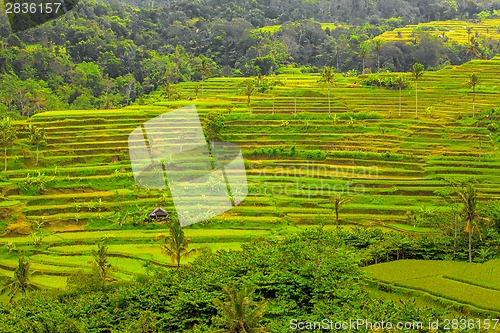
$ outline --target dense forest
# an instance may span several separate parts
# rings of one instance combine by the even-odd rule
[[[315,71],[324,66],[334,66],[337,72],[355,72],[387,70],[407,72],[416,61],[431,69],[447,64],[460,64],[474,57],[488,58],[497,53],[499,42],[479,36],[471,40],[471,46],[449,43],[422,30],[417,32],[412,43],[400,41],[381,43],[374,42],[372,37],[406,24],[429,20],[462,18],[475,19],[486,14],[497,17],[500,1],[462,1],[448,0],[414,1],[393,0],[379,1],[228,1],[205,1],[134,2],[130,4],[115,1],[105,2],[85,1],[63,17],[34,29],[10,35],[7,21],[1,24],[0,74],[3,88],[0,94],[1,109],[23,115],[30,115],[44,109],[97,109],[123,106],[169,83],[184,81],[198,81],[211,76],[245,76],[274,73],[283,65],[291,64],[302,67],[304,71]],[[260,28],[279,24],[281,28],[273,32]],[[319,22],[330,22],[336,25],[324,29]]]

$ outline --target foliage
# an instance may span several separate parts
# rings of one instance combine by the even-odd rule
[[[36,161],[35,165],[38,165],[39,159],[39,147],[44,146],[46,143],[47,138],[46,136],[45,129],[36,127],[31,124],[29,124],[27,130],[28,128],[28,133],[29,143],[30,145],[35,147],[36,149]]]
[[[14,142],[17,137],[17,131],[13,124],[11,117],[4,117],[0,123],[0,145],[2,145],[4,149],[4,171],[7,171],[7,148],[11,146]]]
[[[374,86],[387,88],[392,89],[404,89],[408,88],[410,84],[408,80],[401,76],[382,76],[374,74],[375,75],[370,75],[365,79],[364,79],[362,84],[368,86]]]
[[[187,257],[194,254],[196,251],[196,249],[189,249],[190,239],[186,238],[183,230],[178,219],[173,219],[170,224],[169,229],[169,235],[164,237],[163,243],[160,244],[160,247],[163,253],[171,258],[172,263],[176,263],[177,267],[179,269],[182,257]]]
[[[409,318],[425,322],[440,318],[440,311],[414,306],[410,303],[379,300],[369,295],[362,280],[365,274],[360,267],[363,256],[356,248],[385,236],[381,233],[370,235],[366,233],[329,233],[319,228],[278,239],[263,239],[244,245],[242,251],[203,252],[193,263],[175,270],[158,271],[150,276],[142,276],[135,282],[110,285],[106,290],[88,288],[72,289],[54,294],[34,294],[10,306],[0,318],[0,325],[8,332],[29,332],[13,318],[25,318],[29,316],[31,322],[40,322],[50,318],[50,323],[59,329],[69,324],[68,319],[74,320],[77,328],[92,333],[106,329],[126,332],[126,328],[139,327],[153,327],[158,331],[203,331],[213,331],[223,328],[217,324],[227,318],[218,316],[214,300],[226,297],[223,290],[226,285],[255,286],[253,297],[259,305],[267,299],[267,305],[260,322],[264,330],[283,332],[283,323],[295,317],[305,321],[313,321],[327,317],[335,321],[358,317],[373,320],[405,320]],[[242,302],[222,303],[226,308],[241,303],[250,295],[236,291],[233,298]],[[245,302],[250,311],[242,311],[247,313],[261,309]],[[258,310],[252,318],[259,318]]]
[[[24,194],[30,195],[43,194],[47,190],[47,186],[56,178],[54,176],[50,177],[39,171],[37,171],[35,175],[28,174],[22,184],[22,190]]]
[[[206,136],[208,140],[212,143],[217,140],[221,140],[221,132],[225,126],[226,118],[224,114],[220,111],[213,110],[206,114],[203,120],[203,128]]]
[[[255,333],[262,332],[260,325],[260,321],[263,315],[263,312],[267,302],[265,301],[255,305],[252,299],[252,294],[254,294],[255,290],[250,290],[247,286],[240,290],[233,286],[229,288],[225,287],[222,288],[228,299],[228,301],[223,303],[223,302],[217,299],[213,302],[220,310],[224,319],[224,324],[229,329],[217,331],[219,332],[238,333],[242,332]]]
[[[102,243],[99,243],[97,250],[92,250],[93,260],[94,265],[98,272],[98,276],[99,276],[102,282],[109,280],[109,271],[111,267],[108,258],[108,247]]]
[[[4,285],[2,289],[0,289],[0,294],[8,293],[10,297],[10,303],[18,293],[21,293],[24,297],[28,291],[38,290],[40,288],[33,284],[32,284],[30,280],[33,273],[30,268],[30,262],[25,259],[24,254],[20,253],[18,261],[18,265],[15,270],[13,278],[8,278]]]

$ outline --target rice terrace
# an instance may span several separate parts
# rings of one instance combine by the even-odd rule
[[[254,285],[254,298],[267,302],[261,317],[269,332],[286,332],[288,320],[303,304],[317,321],[341,304],[352,304],[353,313],[364,314],[362,296],[382,302],[367,308],[380,314],[391,312],[390,302],[409,310],[408,321],[437,318],[500,319],[500,56],[474,54],[469,61],[459,64],[399,71],[377,68],[376,51],[364,71],[336,71],[338,58],[329,66],[317,67],[283,64],[274,73],[243,76],[201,75],[201,80],[180,80],[166,83],[123,107],[39,110],[28,117],[11,117],[10,108],[2,122],[2,133],[15,132],[11,140],[0,138],[5,165],[0,174],[0,282],[15,280],[24,259],[30,270],[29,284],[42,291],[26,291],[26,296],[44,294],[22,306],[22,295],[5,288],[0,298],[0,332],[39,332],[34,327],[46,327],[46,332],[209,332],[210,322],[224,306],[208,298],[215,295],[232,300],[230,290],[222,293],[219,281]],[[209,146],[212,141],[234,142],[242,151],[249,191],[244,201],[223,214],[175,230],[176,210],[169,190],[146,189],[135,182],[127,141],[131,132],[150,119],[186,106],[196,106]],[[369,43],[415,42],[422,30],[449,43],[467,44],[475,33],[499,42],[500,19],[483,17],[479,20],[448,20],[419,23],[385,31]],[[86,294],[94,302],[133,313],[134,321],[129,325],[109,314],[110,327],[96,319],[75,330],[86,306],[68,299]],[[308,299],[290,290],[309,290],[305,282],[292,282],[294,273],[306,277],[324,273],[320,288],[351,286],[349,293]],[[73,303],[68,319],[54,309],[52,320],[34,315],[15,325],[11,314],[29,312],[45,302],[58,309]],[[255,32],[271,37],[289,29],[279,23],[255,28]],[[177,257],[168,243],[176,232],[187,240]],[[162,296],[171,301],[178,293],[184,302],[160,314]],[[322,23],[321,29],[331,31],[344,28],[344,24]],[[286,274],[270,273],[272,266],[287,268]],[[187,278],[186,287],[174,287],[174,282]],[[494,320],[485,331],[500,331]],[[152,218],[152,211],[165,213],[166,218]],[[315,257],[333,262],[317,266]],[[300,265],[316,270],[315,274],[301,271]],[[121,283],[132,296],[120,294]],[[141,293],[151,296],[154,301],[141,300]],[[347,320],[350,315],[339,312],[339,320]],[[9,311],[12,300],[20,309]],[[322,241],[324,251],[314,247]],[[205,290],[197,294],[198,282]],[[95,282],[100,273],[103,285]],[[315,255],[300,252],[303,247]],[[474,211],[466,211],[471,201]],[[129,308],[120,302],[135,304]]]

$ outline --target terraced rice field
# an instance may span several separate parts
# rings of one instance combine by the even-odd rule
[[[365,268],[372,278],[399,287],[430,294],[451,301],[470,305],[476,308],[500,314],[500,261],[496,259],[482,264],[472,264],[459,262],[437,261],[402,260],[374,265]]]
[[[34,167],[34,152],[26,145],[24,136],[8,154],[8,172],[2,172],[0,182],[0,212],[5,222],[0,226],[5,234],[0,240],[2,246],[10,242],[31,252],[31,260],[42,274],[36,277],[41,284],[50,284],[47,276],[56,276],[53,286],[60,287],[65,276],[78,269],[88,269],[89,252],[96,242],[107,238],[118,276],[127,278],[134,272],[146,272],[148,260],[154,265],[168,265],[170,261],[159,253],[157,237],[166,231],[161,223],[142,226],[118,225],[117,209],[139,206],[151,210],[160,205],[172,210],[172,199],[162,192],[137,188],[132,177],[127,145],[128,136],[132,130],[153,117],[186,105],[195,104],[202,119],[211,109],[225,112],[226,125],[221,138],[241,146],[246,162],[249,194],[243,203],[225,214],[186,229],[196,247],[237,249],[240,243],[256,237],[282,235],[320,222],[333,223],[331,197],[341,192],[351,195],[352,201],[341,209],[343,223],[388,228],[401,231],[433,233],[437,230],[406,225],[405,212],[422,209],[445,209],[434,191],[444,188],[444,178],[478,179],[477,189],[481,200],[500,199],[500,168],[498,142],[484,124],[489,122],[485,114],[471,119],[471,94],[462,84],[473,71],[480,77],[476,98],[477,112],[500,106],[500,56],[488,61],[474,61],[458,67],[448,67],[436,72],[426,72],[419,83],[419,118],[415,119],[414,88],[403,90],[401,117],[398,91],[362,86],[363,77],[337,77],[337,84],[332,89],[331,117],[328,113],[327,88],[319,82],[319,75],[286,73],[278,76],[283,85],[252,97],[249,108],[238,86],[244,79],[214,78],[205,83],[203,98],[195,99],[195,83],[180,83],[177,88],[195,101],[165,101],[158,95],[152,95],[145,105],[136,105],[120,110],[85,111],[51,111],[35,115],[30,122],[46,130],[49,142],[40,149],[40,165]],[[33,176],[37,171],[43,174],[48,182],[46,191],[41,195],[20,191],[28,173]],[[32,221],[44,222],[42,245],[34,250],[29,226]],[[13,255],[2,252],[2,273],[10,274],[16,264]]]
[[[500,19],[486,19],[482,21],[475,23],[457,20],[436,21],[425,23],[421,23],[417,25],[411,25],[401,28],[394,29],[393,31],[389,31],[377,37],[384,41],[411,41],[415,39],[415,34],[421,31],[428,32],[437,37],[444,37],[448,38],[448,42],[454,42],[462,44],[468,43],[470,37],[474,37],[480,40],[498,40],[500,37]],[[468,33],[470,28],[471,34]]]

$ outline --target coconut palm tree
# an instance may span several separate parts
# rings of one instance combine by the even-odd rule
[[[463,205],[462,212],[462,216],[466,223],[465,227],[465,231],[468,235],[469,247],[469,262],[472,262],[472,240],[474,229],[481,235],[477,221],[479,218],[479,212],[477,208],[477,197],[476,192],[472,184],[468,184],[456,189],[458,197],[459,202]]]
[[[39,158],[39,147],[45,145],[46,143],[46,134],[44,129],[36,127],[30,124],[28,126],[29,145],[36,147],[36,161],[35,165],[38,166]]]
[[[211,70],[209,66],[208,58],[207,58],[203,56],[201,59],[200,65],[200,69],[202,81],[201,88],[201,96],[203,99],[204,91],[204,86],[205,80],[211,76],[212,74]]]
[[[17,131],[12,122],[12,119],[9,117],[4,117],[0,123],[0,143],[4,148],[4,171],[7,171],[7,148],[11,146],[17,137]]]
[[[475,100],[476,86],[478,85],[479,81],[479,76],[474,73],[472,74],[471,74],[467,82],[466,81],[466,85],[472,89],[472,109],[473,117],[475,117]]]
[[[24,297],[27,291],[36,290],[40,288],[30,282],[31,277],[33,273],[30,268],[30,263],[25,259],[23,254],[20,254],[18,261],[18,265],[14,272],[14,277],[8,278],[2,289],[0,289],[0,294],[5,294],[3,293],[9,292],[11,302],[16,295],[20,292]]]
[[[417,62],[412,67],[412,72],[413,76],[415,79],[415,88],[416,96],[415,94],[416,100],[416,117],[414,118],[418,118],[418,80],[424,73],[424,66],[421,64]]]
[[[163,253],[171,258],[172,263],[176,263],[178,269],[180,266],[182,256],[183,257],[187,257],[195,253],[197,249],[190,249],[188,248],[191,241],[190,239],[186,238],[183,230],[178,219],[173,219],[170,225],[169,230],[169,235],[166,237],[164,237],[164,242],[160,246]]]
[[[474,57],[480,54],[479,46],[478,43],[474,37],[472,37],[469,39],[469,43],[467,47],[466,54],[469,55],[471,61]]]
[[[384,42],[380,39],[375,39],[373,42],[373,49],[375,50],[377,57],[377,70],[379,73],[380,69],[380,57],[382,49],[383,43]]]
[[[336,77],[335,70],[333,67],[329,66],[325,66],[322,71],[321,76],[321,80],[322,82],[326,82],[328,85],[328,117],[331,117],[331,103],[330,92],[331,84],[335,82]]]
[[[346,197],[342,194],[340,194],[330,199],[333,206],[332,208],[334,209],[336,218],[336,224],[337,228],[340,228],[339,221],[339,216],[340,208],[345,204],[346,204],[352,200],[351,198]]]
[[[223,287],[223,290],[229,300],[224,303],[218,299],[214,301],[215,305],[221,310],[226,328],[216,332],[223,333],[258,333],[263,331],[259,324],[262,317],[264,308],[268,301],[264,301],[256,305],[255,306],[252,297],[255,290],[251,290],[246,287],[241,290],[238,290],[234,287],[229,288]]]
[[[251,96],[255,93],[256,87],[254,80],[249,79],[241,84],[242,89],[241,90],[244,95],[247,96],[247,107],[250,107],[251,105]]]
[[[96,250],[92,250],[92,254],[94,258],[94,262],[95,266],[97,269],[100,277],[102,281],[103,281],[107,280],[108,276],[109,270],[111,267],[111,265],[108,260],[108,247],[102,243],[100,243],[99,242],[97,252]]]
[[[371,45],[368,43],[370,42],[364,42],[359,45],[359,50],[357,53],[361,61],[362,65],[362,73],[366,72],[365,71],[365,67],[366,61],[368,58],[368,56],[371,51]]]

